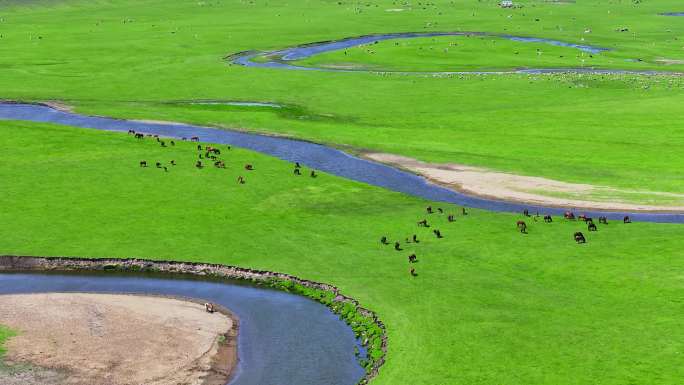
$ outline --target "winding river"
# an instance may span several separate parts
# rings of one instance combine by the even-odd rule
[[[351,329],[326,307],[308,298],[279,291],[223,281],[215,282],[184,277],[172,278],[167,275],[98,273],[0,273],[0,294],[64,292],[115,293],[138,293],[196,298],[217,303],[231,310],[240,320],[238,339],[239,362],[230,385],[354,385],[363,377],[364,371],[354,355],[354,349],[358,344]]]
[[[0,103],[0,119],[51,123],[110,131],[126,132],[131,129],[142,132],[177,138],[199,136],[201,141],[233,145],[245,148],[292,162],[299,162],[309,167],[342,177],[433,201],[446,202],[459,205],[501,212],[520,212],[525,209],[556,215],[562,215],[565,209],[501,201],[466,195],[431,183],[419,176],[385,165],[356,157],[337,149],[310,142],[286,138],[211,128],[185,124],[168,124],[121,120],[102,117],[87,116],[58,110],[42,105]],[[612,219],[620,219],[629,214],[633,220],[653,222],[684,223],[684,214],[670,213],[648,213],[606,212],[583,210],[582,212],[592,216],[604,215]]]
[[[386,40],[449,36],[485,36],[505,39],[525,43],[542,43],[556,46],[572,48],[592,54],[608,51],[611,49],[591,45],[577,44],[552,39],[481,32],[406,32],[400,33],[374,34],[329,41],[317,42],[271,51],[245,51],[231,55],[226,58],[230,63],[248,67],[265,68],[276,68],[294,70],[309,70],[335,72],[388,72],[434,74],[497,74],[514,73],[531,74],[564,73],[621,74],[655,75],[666,74],[670,75],[679,74],[675,72],[644,70],[630,70],[583,68],[542,68],[518,69],[503,71],[429,71],[414,72],[381,70],[349,69],[339,69],[297,65],[292,62],[327,52],[335,51]]]

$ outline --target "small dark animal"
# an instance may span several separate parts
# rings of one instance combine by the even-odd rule
[[[467,211],[466,211],[465,207],[463,208],[462,209],[462,215],[468,215]]]
[[[412,254],[408,256],[409,263],[415,263],[417,259],[417,258],[415,254]]]
[[[586,223],[587,218],[585,214],[582,214],[578,216],[578,220],[583,221],[585,221]]]
[[[133,130],[129,129],[128,132],[128,134],[135,134],[137,133]]]
[[[299,168],[295,168],[294,171],[294,175],[301,175],[301,172]]]
[[[519,230],[522,233],[526,233],[527,226],[525,222],[520,220],[521,221],[517,221],[516,226]]]
[[[431,205],[430,207],[429,205],[426,209],[426,210],[428,214],[432,214],[433,212]]]
[[[603,216],[599,217],[599,223],[602,224],[608,224],[608,220],[607,217]]]
[[[175,142],[174,141],[170,141],[171,146],[175,146]]]
[[[429,226],[426,219],[424,219],[422,220],[418,222],[417,221],[418,226],[425,227],[429,227]]]
[[[570,220],[575,220],[575,216],[572,212],[568,211],[564,213],[564,218]]]
[[[529,217],[530,215],[529,216],[529,211],[528,209],[524,209],[523,214],[524,216]]]
[[[171,160],[170,163],[173,167],[174,166],[176,165],[175,160]]]
[[[576,232],[574,235],[574,239],[578,244],[581,243],[586,243],[586,240],[582,232]]]
[[[301,168],[301,166],[299,162],[296,162],[295,164],[295,168]]]
[[[588,224],[588,231],[597,231],[597,226],[592,222]]]
[[[553,222],[553,220],[551,216],[549,215],[545,215],[544,218],[544,222],[549,223]]]
[[[162,166],[160,162],[156,162],[156,166],[157,168],[161,168]]]
[[[244,168],[246,168],[244,169],[250,171],[254,170],[254,169],[253,165],[249,164],[246,164]]]
[[[631,223],[631,220],[629,216],[625,216],[623,219],[623,223]]]
[[[386,245],[390,244],[389,243],[386,236],[382,236],[380,240],[381,244]]]
[[[438,212],[441,214],[443,214],[443,209],[441,208],[437,208]]]
[[[200,168],[204,167],[202,166],[202,162],[198,160],[196,163],[195,167]]]
[[[400,248],[400,244],[399,242],[395,242],[394,245],[394,249],[397,251],[401,251],[402,249]]]
[[[245,179],[241,176],[240,175],[237,179],[237,183],[240,184],[245,184]]]
[[[410,271],[410,275],[414,277],[418,275],[413,267],[412,269],[411,267]]]
[[[135,136],[136,139],[144,139],[144,134],[138,133],[136,133]]]
[[[199,137],[195,136],[193,137],[191,137],[191,141],[196,142],[200,141],[199,140]]]
[[[168,172],[168,170],[166,166],[163,167],[163,168],[165,172]]]
[[[317,177],[317,175],[314,170],[311,170],[310,175],[310,177],[315,178]]]
[[[413,242],[418,243],[419,243],[419,240],[418,240],[416,235],[414,234],[412,237]]]
[[[147,162],[145,161],[141,161],[140,163],[140,167],[147,167]]]
[[[213,304],[208,302],[209,303],[205,303],[205,308],[206,312],[210,313],[214,313],[215,311],[214,306]]]
[[[448,219],[448,222],[454,222],[455,218],[454,220],[454,215],[449,215],[447,219]]]
[[[160,141],[161,148],[162,147],[166,147],[166,145],[164,141]]]
[[[202,146],[198,144],[197,146],[197,150],[200,151],[202,150]]]
[[[443,238],[442,234],[441,233],[438,229],[434,229],[436,230],[433,230],[433,232],[436,236],[438,238]]]

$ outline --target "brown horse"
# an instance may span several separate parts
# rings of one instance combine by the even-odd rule
[[[564,218],[570,220],[575,220],[575,216],[573,212],[568,211],[564,213]]]
[[[527,226],[525,222],[521,220],[520,220],[516,222],[516,226],[519,230],[522,233],[526,233]]]

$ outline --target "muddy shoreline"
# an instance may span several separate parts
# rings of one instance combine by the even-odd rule
[[[270,287],[305,295],[324,304],[338,315],[343,306],[352,305],[356,314],[364,317],[371,328],[357,332],[357,336],[366,344],[379,343],[382,355],[367,362],[365,375],[357,384],[367,384],[379,374],[380,367],[384,364],[387,351],[387,337],[384,325],[374,312],[363,307],[354,299],[342,294],[336,286],[307,280],[286,274],[214,264],[183,262],[159,261],[139,259],[52,257],[17,256],[0,256],[0,272],[29,272],[33,271],[54,272],[65,272],[92,271],[97,272],[156,273],[197,276],[209,279],[244,281],[252,284]],[[332,299],[329,303],[324,301],[322,293],[328,293]],[[308,294],[296,288],[311,290],[313,294]],[[225,355],[218,358],[224,359]],[[214,385],[213,382],[206,385]]]

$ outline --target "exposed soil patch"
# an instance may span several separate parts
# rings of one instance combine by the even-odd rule
[[[364,153],[365,158],[408,170],[417,173],[434,182],[468,194],[495,199],[553,207],[654,212],[684,212],[684,194],[680,194],[660,192],[624,190],[593,185],[568,183],[544,178],[517,175],[476,167],[454,164],[433,164],[398,155],[379,153]],[[647,199],[651,198],[661,201],[675,202],[671,205],[657,204],[644,204],[628,201],[628,196],[637,196]]]
[[[7,295],[0,296],[0,323],[19,332],[6,343],[7,353],[4,359],[8,366],[0,371],[0,384],[20,384],[89,385],[94,384],[125,385],[141,384],[152,385],[185,384],[201,385],[225,384],[236,361],[234,320],[221,313],[207,314],[202,304],[170,298],[129,295],[95,294],[51,294]]]

